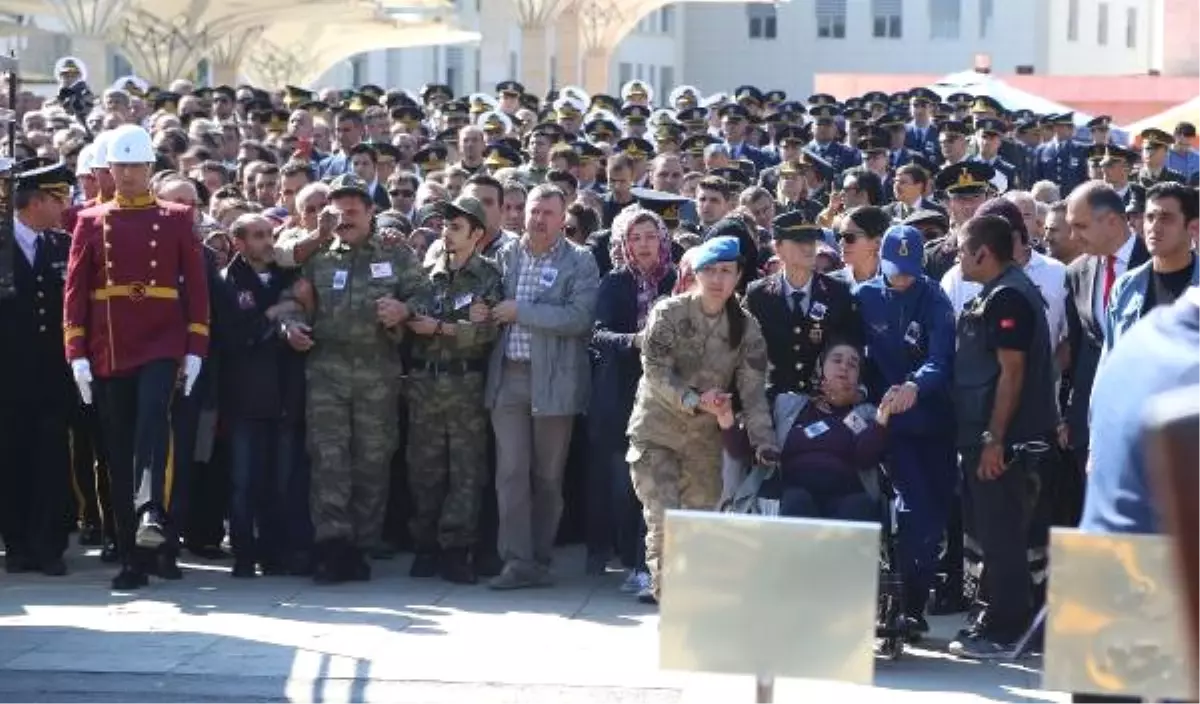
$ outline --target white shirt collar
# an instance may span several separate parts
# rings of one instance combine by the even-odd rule
[[[36,243],[42,234],[34,230],[24,223],[18,218],[14,216],[14,234],[18,245],[25,256],[32,266],[36,255]]]
[[[806,301],[810,296],[813,280],[816,274],[811,275],[805,285],[799,288],[795,288],[790,282],[785,274],[781,272],[781,278],[783,282],[783,288],[786,297],[790,298],[793,293],[798,291],[804,293]]]

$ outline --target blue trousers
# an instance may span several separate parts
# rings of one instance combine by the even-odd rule
[[[957,485],[956,452],[951,438],[896,435],[890,438],[887,471],[898,496],[900,531],[896,554],[898,564],[905,582],[906,610],[911,615],[921,615],[936,577],[940,542],[947,524]]]
[[[291,554],[306,548],[308,510],[305,492],[298,491],[303,483],[303,474],[297,454],[300,439],[298,428],[291,422],[280,420],[235,419],[231,424],[231,459],[232,493],[230,509],[230,534],[233,550],[238,559],[282,564]]]

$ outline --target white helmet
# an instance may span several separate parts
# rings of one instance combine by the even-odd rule
[[[114,130],[107,130],[99,133],[92,143],[93,151],[90,164],[91,169],[99,169],[108,168],[108,147],[114,134]]]
[[[123,125],[115,129],[108,145],[107,156],[108,164],[138,164],[155,163],[156,157],[150,134],[143,128],[136,125]]]
[[[79,151],[75,173],[77,175],[90,175],[94,164],[94,157],[96,150],[95,143],[86,145]]]

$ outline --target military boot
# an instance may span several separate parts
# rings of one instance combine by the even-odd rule
[[[318,542],[314,547],[314,558],[315,564],[312,576],[314,582],[318,584],[336,584],[346,581],[345,572],[342,566],[343,545],[337,540]]]
[[[467,549],[463,548],[450,548],[442,551],[440,558],[440,574],[442,579],[448,582],[459,584],[476,584],[478,579]]]
[[[424,548],[418,550],[415,554],[409,572],[409,576],[415,578],[430,578],[438,575],[439,568],[439,557],[438,552],[434,549]]]

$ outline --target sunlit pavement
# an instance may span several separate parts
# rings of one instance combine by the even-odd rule
[[[157,581],[135,593],[117,594],[107,588],[114,569],[80,553],[69,557],[72,574],[64,578],[0,574],[0,701],[378,701],[431,704],[614,702],[753,702],[752,678],[659,671],[656,612],[619,593],[620,574],[595,579],[582,574],[583,552],[571,548],[560,552],[557,587],[517,592],[500,592],[407,578],[408,556],[374,563],[376,579],[370,582],[323,588],[301,578],[231,579],[228,563],[184,562],[185,579],[174,583]],[[912,648],[899,662],[876,661],[875,687],[804,681],[779,681],[775,700],[793,702],[852,698],[858,701],[1068,701],[1067,695],[1039,691],[1038,659],[996,665],[959,660],[944,654],[944,643],[961,624],[957,617],[934,618],[929,648]]]

